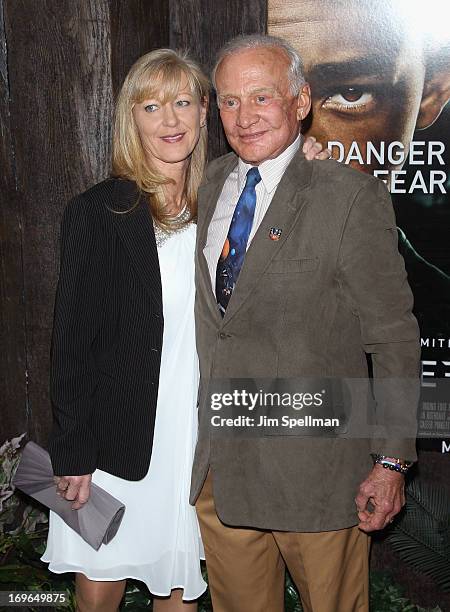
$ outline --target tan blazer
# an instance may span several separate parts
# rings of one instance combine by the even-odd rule
[[[398,254],[395,218],[389,194],[381,181],[333,161],[307,161],[299,151],[285,172],[267,212],[247,252],[242,271],[223,320],[219,314],[203,252],[209,224],[225,180],[238,161],[233,153],[211,162],[200,190],[196,265],[197,269],[196,327],[201,376],[199,399],[199,436],[194,462],[190,502],[195,504],[208,470],[211,466],[217,512],[224,524],[293,531],[317,531],[341,529],[358,523],[354,500],[358,486],[372,468],[371,451],[415,460],[415,440],[399,438],[370,440],[364,439],[309,438],[265,436],[249,439],[209,439],[207,380],[217,378],[328,376],[366,377],[368,373],[366,353],[372,355],[373,377],[418,377],[420,351],[418,325],[411,311],[413,302],[402,257]],[[387,419],[397,423],[415,421],[416,407],[407,394],[387,402]],[[278,242],[268,238],[271,227],[283,229]]]

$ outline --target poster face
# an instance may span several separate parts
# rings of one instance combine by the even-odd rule
[[[286,39],[299,51],[303,59],[305,76],[312,90],[312,110],[303,130],[331,148],[334,158],[385,181],[391,193],[397,218],[400,250],[404,258],[409,280],[414,296],[414,311],[421,329],[423,383],[426,390],[450,376],[450,212],[448,167],[450,140],[450,83],[450,46],[449,9],[442,0],[430,0],[426,3],[403,0],[268,0],[268,33]],[[444,451],[450,448],[450,397],[434,396],[435,401],[422,406],[419,425],[422,447]]]

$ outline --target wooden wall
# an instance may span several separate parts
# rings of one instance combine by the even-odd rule
[[[0,0],[0,234],[1,242],[0,373],[0,446],[4,439],[25,431],[36,441],[45,443],[51,422],[48,392],[49,353],[54,295],[58,268],[58,245],[59,223],[63,207],[72,196],[107,176],[109,172],[111,121],[114,99],[129,68],[140,55],[158,47],[187,48],[209,69],[216,51],[229,38],[240,33],[266,31],[266,0],[79,0]],[[210,155],[215,156],[227,150],[214,106],[210,120]]]
[[[49,354],[53,304],[58,266],[58,246],[59,222],[63,207],[69,198],[108,175],[110,150],[111,122],[114,98],[131,64],[142,54],[157,47],[189,48],[207,70],[211,68],[215,52],[229,38],[240,33],[265,32],[267,22],[267,0],[0,0],[0,339],[0,446],[5,439],[25,431],[36,441],[45,443],[51,422],[48,392]],[[213,103],[210,115],[210,157],[225,153],[226,144]],[[445,471],[442,459],[436,469]],[[421,464],[428,463],[424,453]]]

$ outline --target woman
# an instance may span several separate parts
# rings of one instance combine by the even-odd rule
[[[113,178],[100,183],[72,201],[64,213],[61,234],[61,268],[56,301],[52,350],[52,399],[54,407],[54,426],[49,449],[60,492],[77,510],[88,498],[91,479],[126,504],[124,520],[114,540],[95,552],[58,518],[51,515],[48,545],[43,557],[53,572],[76,571],[76,593],[79,612],[116,611],[122,597],[127,576],[144,581],[155,596],[154,611],[196,610],[195,601],[206,588],[198,565],[203,552],[194,508],[188,505],[190,474],[197,429],[196,401],[198,378],[194,324],[194,265],[196,196],[206,157],[206,120],[209,84],[199,67],[187,57],[165,49],[146,54],[131,68],[120,93],[116,110],[113,149]],[[311,141],[311,158],[321,149]]]

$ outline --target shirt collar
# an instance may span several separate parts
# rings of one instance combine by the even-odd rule
[[[303,138],[300,133],[293,143],[288,147],[276,158],[267,160],[258,166],[262,182],[267,192],[270,193],[276,189],[287,167],[300,147]],[[238,168],[238,189],[240,193],[245,185],[246,177],[248,170],[254,166],[248,164],[239,157]]]

